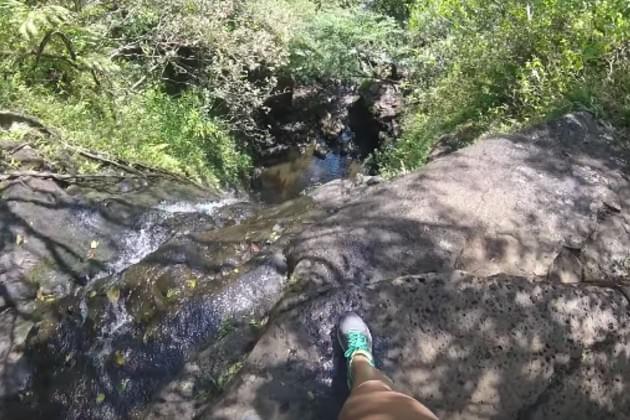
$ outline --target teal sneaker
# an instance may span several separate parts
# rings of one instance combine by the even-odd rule
[[[355,313],[350,312],[340,318],[337,333],[340,346],[344,353],[346,359],[348,370],[348,386],[351,387],[351,371],[350,366],[353,357],[359,354],[365,357],[372,366],[374,366],[372,351],[372,337],[369,329],[365,322]]]

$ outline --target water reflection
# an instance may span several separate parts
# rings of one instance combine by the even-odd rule
[[[259,180],[258,190],[261,200],[270,203],[278,203],[295,197],[309,187],[328,182],[335,179],[353,177],[361,171],[361,163],[349,155],[345,155],[335,152],[330,152],[323,159],[313,155],[314,146],[303,154],[295,153],[286,162],[273,166],[264,169]]]

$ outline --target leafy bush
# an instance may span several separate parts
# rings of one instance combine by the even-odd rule
[[[25,2],[14,0],[0,0],[0,24],[2,28],[0,35],[0,54],[3,60],[3,68],[9,71],[28,69],[34,80],[41,83],[47,83],[59,91],[67,93],[72,87],[73,81],[82,72],[88,72],[92,78],[91,84],[100,85],[99,75],[108,70],[109,63],[98,55],[100,42],[98,34],[82,25],[78,16],[62,6],[53,4],[43,4],[32,6]]]
[[[269,95],[278,89],[279,77],[307,82],[316,79],[350,80],[385,76],[390,65],[403,51],[403,32],[392,19],[355,7],[327,6],[322,8],[311,0],[123,0],[115,2],[72,3],[74,11],[53,0],[33,3],[22,0],[0,0],[0,52],[3,58],[0,69],[6,82],[0,89],[0,104],[35,115],[63,130],[69,141],[123,158],[141,161],[202,178],[232,182],[249,164],[242,151],[252,150],[252,143],[267,144],[270,135],[264,127],[259,127],[256,119]]]
[[[399,22],[406,22],[409,16],[410,11],[410,7],[414,4],[414,0],[374,0],[366,2],[370,9],[378,13],[396,18]]]
[[[111,37],[112,28],[121,23],[116,20],[117,10],[111,11],[101,6],[87,7],[78,14],[57,5],[29,6],[26,2],[3,0],[0,4],[0,50],[2,57],[0,72],[4,81],[0,86],[0,106],[38,116],[47,124],[58,128],[67,142],[107,153],[114,157],[157,166],[215,184],[237,181],[250,167],[249,159],[230,132],[232,128],[210,111],[208,90],[193,86],[175,96],[168,96],[159,86],[160,78],[145,74],[137,61],[110,60],[123,45],[117,44]],[[145,33],[156,21],[150,10],[137,16],[127,15],[130,23],[117,27],[134,34]],[[166,58],[156,57],[156,61],[166,67],[170,58],[167,51]]]
[[[400,23],[404,24],[408,21],[411,6],[415,4],[415,0],[330,0],[325,3],[331,5],[340,6],[344,8],[357,8],[357,7],[377,13],[382,15],[394,18]],[[315,2],[321,7],[324,2],[320,0]]]
[[[239,182],[241,177],[249,170],[251,163],[248,157],[237,147],[237,143],[222,122],[204,112],[203,103],[203,92],[192,88],[175,99],[156,87],[149,87],[141,92],[117,97],[97,96],[90,91],[84,96],[78,95],[62,98],[43,87],[31,88],[15,75],[9,85],[0,90],[0,106],[24,111],[38,116],[47,124],[58,129],[64,139],[70,144],[107,153],[111,156],[133,162],[144,163],[188,176],[211,185]]]
[[[230,128],[249,141],[268,141],[269,134],[256,124],[256,116],[266,100],[278,85],[278,76],[288,63],[289,56],[288,45],[297,25],[306,17],[315,13],[315,5],[307,0],[265,0],[261,1],[241,0],[130,0],[121,2],[120,12],[113,15],[111,26],[123,31],[125,41],[115,54],[122,59],[131,56],[140,67],[140,74],[150,74],[152,78],[164,82],[169,92],[175,94],[189,86],[205,87],[208,111],[229,121]]]
[[[480,133],[488,130],[509,129],[540,120],[574,109],[584,109],[615,118],[618,124],[629,124],[628,43],[630,32],[630,5],[622,0],[533,0],[526,2],[511,0],[500,2],[445,0],[423,0],[416,3],[412,10],[409,26],[416,50],[413,77],[409,84],[413,91],[410,102],[415,105],[405,124],[405,134],[399,144],[384,152],[381,158],[387,172],[392,173],[418,166],[424,162],[433,144],[448,133],[453,133],[463,143],[469,142]]]
[[[125,14],[120,16],[117,25],[124,27],[131,18],[133,22],[154,22],[143,26],[146,32],[140,36],[136,29],[127,41],[142,48],[142,54],[136,55],[144,73],[150,72],[164,81],[182,86],[192,84],[207,88],[210,110],[227,118],[234,129],[250,141],[267,141],[270,134],[256,124],[256,117],[269,95],[279,89],[279,78],[294,79],[307,83],[315,79],[350,80],[360,78],[381,77],[389,70],[389,66],[404,53],[404,33],[393,19],[357,7],[347,8],[331,5],[319,8],[315,2],[307,0],[158,0],[124,1]]]
[[[372,78],[385,78],[389,76],[392,64],[398,62],[405,56],[404,33],[393,19],[365,10],[355,8],[349,9],[332,8],[318,14],[298,28],[295,36],[291,43],[291,54],[290,69],[295,75],[303,80],[316,79],[329,79],[350,80]]]
[[[542,0],[489,2],[481,0],[261,0],[122,0],[101,2],[0,0],[0,106],[31,113],[62,130],[68,141],[120,157],[156,165],[213,182],[233,182],[251,165],[246,153],[270,143],[270,132],[258,123],[266,98],[291,84],[279,80],[313,83],[341,82],[358,84],[389,77],[394,67],[405,67],[402,90],[408,93],[403,139],[385,147],[378,157],[385,174],[393,174],[423,164],[436,141],[465,144],[488,130],[507,130],[580,107],[614,119],[616,123],[630,125],[630,6],[626,0]]]

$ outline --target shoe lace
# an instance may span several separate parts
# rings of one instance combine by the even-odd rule
[[[347,349],[344,354],[345,358],[350,358],[354,353],[360,350],[368,352],[370,351],[368,343],[367,335],[357,331],[350,331],[347,336]]]

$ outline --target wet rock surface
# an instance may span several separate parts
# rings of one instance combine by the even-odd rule
[[[39,393],[39,399],[32,401],[28,398],[23,399],[21,416],[33,418],[44,415],[60,418],[125,418],[148,403],[157,389],[182,369],[186,360],[204,344],[218,335],[228,322],[243,323],[260,318],[269,311],[283,290],[286,279],[282,260],[262,256],[241,274],[213,281],[198,280],[185,270],[174,268],[171,272],[173,284],[163,291],[156,287],[147,290],[125,278],[114,288],[88,298],[86,318],[81,318],[80,309],[70,305],[63,305],[62,321],[57,325],[52,325],[50,320],[43,322],[31,337],[27,357],[35,364],[34,387]],[[156,281],[146,273],[139,281],[154,285],[165,279],[164,274]],[[32,411],[24,410],[30,404]],[[49,384],[58,384],[51,389]]]
[[[141,413],[159,390],[180,373],[197,353],[217,339],[213,353],[240,357],[245,350],[229,353],[233,345],[220,340],[228,333],[244,338],[257,322],[263,319],[281,297],[288,283],[288,263],[281,251],[291,235],[302,228],[312,207],[312,200],[305,198],[266,210],[259,207],[255,215],[248,203],[229,204],[218,209],[202,223],[180,225],[172,236],[152,253],[118,273],[93,280],[74,294],[41,308],[36,327],[32,329],[22,358],[30,369],[29,386],[5,402],[7,411],[13,419],[49,416],[56,418],[124,418]],[[177,211],[184,215],[208,204],[181,204],[157,206],[162,210]],[[225,373],[214,368],[210,392],[215,392]]]
[[[221,223],[221,217],[212,220],[208,214],[219,201],[218,195],[165,177],[150,181],[132,179],[127,181],[69,184],[44,178],[28,178],[5,182],[1,185],[0,218],[0,325],[3,339],[0,347],[1,407],[7,400],[9,406],[20,405],[23,397],[31,394],[35,374],[48,371],[48,364],[39,369],[30,354],[33,340],[26,340],[39,330],[62,325],[57,323],[67,315],[71,319],[82,316],[76,296],[83,296],[85,287],[111,275],[116,275],[148,254],[169,238],[212,222]],[[64,360],[59,364],[68,365],[77,349],[61,347]],[[169,201],[192,206],[199,202],[200,208],[189,211],[169,207]],[[61,307],[59,318],[51,318],[49,312],[51,306]],[[63,333],[82,336],[77,330]],[[83,322],[74,324],[79,331],[83,326]]]
[[[37,294],[44,300],[66,296],[79,286],[85,285],[100,273],[116,269],[116,263],[130,247],[135,253],[142,244],[142,230],[150,226],[163,224],[163,240],[168,237],[165,213],[173,213],[166,209],[157,208],[162,202],[186,199],[197,201],[218,201],[216,194],[179,186],[176,194],[169,190],[178,183],[126,185],[108,185],[103,189],[96,187],[83,188],[75,186],[66,188],[53,180],[32,178],[9,183],[3,186],[0,206],[2,237],[0,263],[0,280],[3,286],[3,298],[18,309],[28,311],[21,303]],[[146,238],[147,242],[156,241],[159,246],[159,238]],[[133,244],[127,241],[137,239]]]
[[[265,111],[261,115],[261,126],[269,128],[273,136],[273,144],[265,146],[260,152],[260,161],[267,164],[285,160],[281,157],[291,149],[300,148],[312,143],[319,144],[318,148],[323,149],[326,144],[333,149],[344,144],[344,136],[351,132],[358,140],[356,145],[358,149],[355,154],[364,157],[378,145],[382,136],[395,137],[398,133],[397,119],[402,112],[402,96],[395,82],[370,83],[362,88],[353,85],[313,86],[293,86],[271,97],[265,105]]]
[[[627,161],[608,130],[586,114],[575,114],[517,135],[492,138],[434,161],[421,170],[389,182],[364,176],[333,181],[297,199],[273,206],[199,191],[180,183],[150,184],[130,180],[102,185],[71,186],[41,178],[3,184],[1,205],[0,330],[5,338],[0,345],[0,418],[186,418],[237,419],[256,414],[263,418],[335,418],[346,394],[343,364],[334,343],[334,325],[339,314],[351,309],[366,317],[376,335],[376,355],[384,369],[402,389],[423,400],[443,418],[621,418],[630,411],[627,284],[630,265],[630,184]]]

